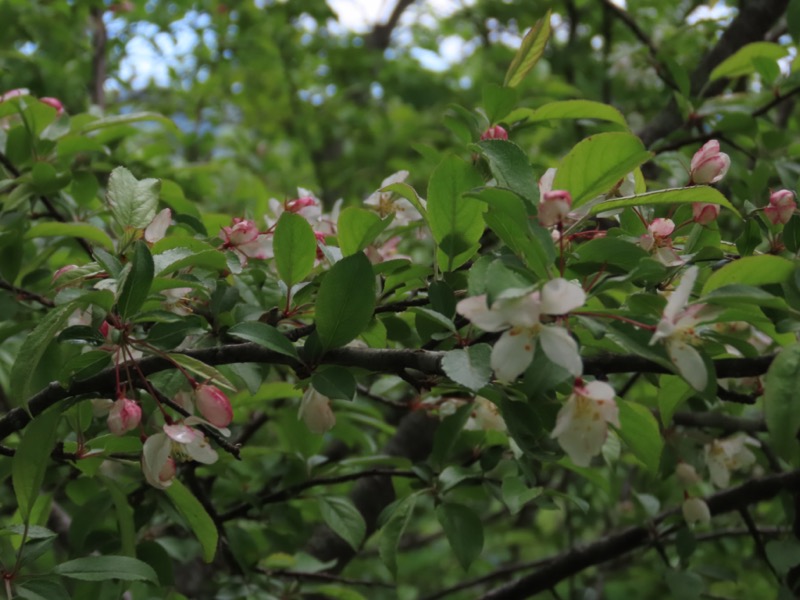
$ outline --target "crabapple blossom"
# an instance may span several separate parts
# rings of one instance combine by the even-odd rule
[[[107,419],[107,424],[110,431],[115,435],[120,436],[138,427],[142,416],[142,410],[138,403],[134,400],[127,398],[121,397],[113,403],[109,411]]]
[[[756,457],[747,446],[759,446],[759,442],[743,433],[739,433],[724,439],[715,440],[705,445],[704,450],[705,459],[712,482],[719,488],[725,488],[729,485],[731,471],[744,469],[749,467],[755,463]]]
[[[171,223],[172,215],[171,209],[165,208],[157,214],[144,230],[144,238],[148,243],[152,244],[163,239],[167,230]]]
[[[484,397],[476,397],[470,417],[465,425],[465,429],[472,430],[496,431],[505,432],[507,428],[506,424],[499,410],[498,406]]]
[[[769,222],[775,225],[788,223],[797,208],[797,204],[794,199],[795,195],[792,191],[784,189],[773,192],[770,196],[769,203],[764,209],[764,213]]]
[[[61,116],[64,112],[64,108],[62,103],[59,99],[52,97],[43,97],[38,99],[42,103],[52,107],[56,109],[57,116]]]
[[[686,272],[677,288],[671,294],[655,332],[650,341],[650,345],[663,340],[669,355],[679,374],[696,390],[703,391],[708,383],[708,375],[705,364],[700,354],[693,346],[700,339],[696,330],[697,325],[714,317],[717,313],[704,305],[687,305],[691,293],[698,275],[698,267],[692,266]]]
[[[690,184],[711,184],[720,181],[726,174],[730,166],[730,157],[726,154],[720,151],[720,146],[718,140],[711,140],[704,144],[694,155],[691,161],[690,168]]]
[[[695,497],[687,497],[682,504],[682,513],[684,518],[688,525],[693,526],[697,524],[708,524],[711,520],[710,510],[707,503],[701,498]]]
[[[364,202],[365,206],[370,207],[377,211],[382,219],[392,214],[395,216],[392,225],[397,226],[404,226],[423,218],[415,206],[408,199],[397,196],[393,191],[380,191],[391,184],[404,182],[409,175],[409,171],[401,170],[383,180],[379,189],[369,196]]]
[[[563,224],[570,211],[572,200],[570,193],[564,190],[551,190],[544,193],[541,198],[538,208],[538,220],[541,225],[545,227],[551,227],[556,225]]]
[[[302,419],[311,432],[317,434],[322,434],[331,429],[336,424],[336,419],[331,407],[331,403],[330,398],[320,393],[310,385],[304,393],[298,412],[298,419]]]
[[[480,137],[481,140],[492,140],[490,139],[508,140],[508,134],[506,130],[499,125],[493,125],[483,132]]]
[[[693,211],[693,221],[701,225],[707,225],[716,220],[720,213],[721,209],[720,205],[708,203],[693,203],[692,207]]]
[[[165,424],[162,428],[162,432],[149,436],[143,445],[142,462],[142,467],[146,480],[153,486],[160,489],[164,489],[171,485],[175,470],[174,460],[185,462],[191,460],[206,464],[214,464],[218,459],[217,452],[210,446],[204,434],[192,425],[205,423],[200,419],[196,417],[189,417],[181,423]],[[226,430],[222,429],[223,436],[230,433]],[[171,468],[169,462],[173,460]]]
[[[678,256],[672,245],[671,235],[674,231],[675,225],[671,219],[665,218],[655,218],[648,226],[648,233],[642,235],[639,240],[639,245],[645,250],[652,253],[657,260],[666,266],[677,266],[683,264],[684,261]]]
[[[196,406],[202,416],[210,423],[216,427],[224,428],[228,426],[233,418],[233,413],[231,404],[229,399],[220,389],[213,385],[205,384],[200,384],[195,389]]]
[[[220,233],[220,238],[224,241],[223,248],[233,250],[237,255],[242,265],[246,264],[248,258],[267,259],[273,256],[272,243],[272,238],[268,235],[260,233],[255,223],[250,220],[234,217],[232,226],[223,227]]]
[[[601,381],[595,381],[585,384],[578,379],[574,387],[573,392],[558,413],[555,427],[551,434],[551,438],[557,438],[560,446],[577,466],[588,467],[593,457],[599,454],[606,438],[609,422],[619,428],[618,409],[615,400],[615,391],[609,384]]]
[[[492,349],[491,365],[498,379],[502,382],[512,381],[526,369],[534,357],[534,340],[538,339],[544,353],[552,362],[562,367],[575,376],[579,376],[583,369],[577,345],[566,329],[557,325],[544,325],[540,318],[545,315],[556,316],[563,315],[583,305],[587,297],[581,286],[561,278],[548,281],[541,290],[518,297],[496,299],[490,309],[486,294],[461,300],[457,306],[457,312],[485,331],[493,332],[504,331]]]

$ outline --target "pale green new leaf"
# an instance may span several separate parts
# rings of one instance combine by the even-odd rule
[[[137,180],[129,170],[124,167],[117,167],[112,172],[108,181],[107,200],[118,224],[124,228],[130,228],[145,229],[155,216],[158,204],[160,189],[160,181],[156,179]]]
[[[542,56],[551,32],[550,21],[552,12],[548,10],[547,14],[533,26],[525,36],[519,49],[513,59],[506,74],[503,85],[509,87],[516,87],[533,68]]]

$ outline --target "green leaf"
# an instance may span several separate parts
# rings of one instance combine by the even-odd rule
[[[20,514],[25,522],[29,520],[34,503],[39,496],[46,469],[49,463],[49,456],[53,449],[56,436],[56,431],[61,415],[60,411],[57,407],[46,411],[38,416],[27,426],[19,446],[12,460],[11,470],[13,486]]]
[[[667,189],[616,199],[608,200],[592,205],[589,211],[590,216],[603,212],[630,206],[662,205],[704,203],[718,204],[730,210],[739,216],[737,209],[716,189],[705,186],[694,186],[690,188]]]
[[[466,387],[476,393],[490,382],[492,371],[490,364],[491,348],[488,344],[475,344],[467,348],[448,351],[442,359],[442,367],[446,375],[455,382]]]
[[[224,375],[215,368],[199,360],[184,354],[176,353],[171,353],[167,355],[171,361],[173,361],[182,367],[187,371],[201,378],[203,382],[212,383],[235,393],[236,389],[232,384]]]
[[[340,399],[352,401],[355,396],[356,390],[356,381],[353,375],[348,369],[340,367],[319,368],[312,376],[311,381],[312,386],[320,393],[332,399]]]
[[[354,550],[358,550],[366,534],[366,524],[363,517],[349,499],[338,497],[319,497],[319,508],[324,521],[332,530],[349,544]]]
[[[340,247],[344,256],[352,255],[362,250],[372,243],[379,234],[391,223],[391,219],[381,219],[375,212],[357,207],[348,207],[340,213],[337,224],[337,236]]]
[[[598,265],[617,267],[617,271],[630,272],[635,268],[641,259],[647,257],[648,253],[636,244],[619,238],[609,237],[604,237],[591,240],[578,246],[573,253],[579,262],[574,268],[594,269]]]
[[[779,575],[784,576],[794,567],[800,563],[800,541],[788,539],[790,540],[772,540],[767,543],[765,547],[767,558]]]
[[[134,523],[134,511],[128,501],[128,497],[116,482],[108,478],[100,477],[113,501],[119,529],[119,535],[121,550],[125,556],[135,557],[136,530]]]
[[[490,169],[497,182],[498,186],[509,189],[528,201],[529,205],[533,205],[538,195],[538,182],[527,156],[521,148],[514,143],[506,140],[485,140],[473,145],[487,161]]]
[[[651,153],[647,151],[639,138],[629,133],[620,132],[599,133],[581,141],[565,156],[557,170],[552,189],[568,190],[572,196],[574,209],[597,196],[609,192],[623,177],[651,158]]]
[[[145,121],[154,121],[162,123],[172,130],[178,130],[173,122],[162,114],[151,112],[139,112],[129,114],[109,116],[90,121],[82,126],[77,128],[77,132],[86,133],[110,127],[135,123]]]
[[[248,321],[237,324],[230,328],[227,333],[232,336],[244,340],[255,343],[275,352],[297,359],[299,358],[296,348],[290,341],[273,326],[257,321]]]
[[[403,182],[397,182],[384,187],[379,190],[381,192],[392,192],[408,200],[416,208],[423,218],[427,220],[427,211],[423,203],[423,201],[412,186]]]
[[[370,262],[363,253],[358,253],[342,259],[333,266],[323,279],[318,292],[316,308],[316,328],[324,351],[344,345],[354,339],[370,324],[375,304],[375,279]]]
[[[444,418],[439,424],[434,437],[433,447],[429,459],[431,464],[436,468],[441,469],[445,464],[449,456],[451,450],[471,414],[473,404],[469,403],[458,408],[456,412]]]
[[[679,598],[682,600],[691,600],[701,598],[705,588],[703,580],[698,574],[688,571],[680,571],[670,569],[665,574],[665,578],[673,598]]]
[[[117,167],[112,172],[108,181],[107,200],[115,219],[122,228],[145,229],[155,216],[158,204],[160,189],[160,181],[156,179],[137,180],[130,171],[123,167]]]
[[[587,100],[568,100],[548,103],[536,109],[522,108],[515,110],[508,115],[508,121],[515,121],[525,120],[529,123],[560,119],[596,119],[616,123],[627,128],[627,122],[621,112],[612,106],[603,103]]]
[[[516,87],[533,68],[542,56],[551,32],[550,21],[552,15],[549,9],[545,16],[534,25],[525,36],[519,49],[513,59],[506,74],[503,85],[507,87]]]
[[[483,86],[482,91],[482,103],[488,119],[491,124],[495,124],[501,121],[511,110],[518,101],[518,94],[516,90],[507,87],[503,87],[493,83],[488,83]]]
[[[146,243],[140,240],[136,242],[131,267],[123,281],[117,303],[117,310],[122,318],[126,319],[138,312],[144,303],[150,292],[154,275],[154,262]]]
[[[661,375],[659,379],[659,388],[657,400],[662,425],[666,428],[671,426],[672,419],[678,407],[695,393],[693,389],[682,377],[674,375]]]
[[[703,294],[707,294],[721,287],[734,284],[757,286],[780,283],[787,281],[794,271],[795,266],[794,262],[782,257],[771,255],[760,255],[744,257],[734,261],[715,271],[706,281],[703,287]]]
[[[724,77],[735,78],[754,73],[756,69],[754,59],[760,58],[776,61],[788,54],[788,49],[784,46],[770,42],[754,42],[744,46],[713,69],[709,77],[709,83]]]
[[[185,518],[201,545],[205,562],[211,563],[215,555],[218,542],[218,531],[213,521],[197,498],[177,479],[173,479],[171,485],[166,488],[165,492],[177,509],[180,514]]]
[[[770,437],[771,445],[775,452],[793,466],[800,466],[800,443],[796,437],[800,429],[800,405],[797,401],[797,392],[800,387],[800,344],[795,344],[781,350],[768,369],[764,385],[764,407],[766,424]]]
[[[663,446],[663,442],[656,419],[648,408],[636,403],[621,400],[618,401],[620,426],[619,435],[638,459],[653,473],[657,473]]]
[[[527,503],[541,495],[543,490],[541,487],[529,487],[522,477],[511,475],[503,478],[501,488],[501,492],[503,500],[512,515],[516,515]]]
[[[483,526],[477,514],[467,506],[458,503],[444,502],[437,507],[436,511],[437,517],[442,526],[449,543],[463,569],[467,570],[474,560],[480,556],[484,543]]]
[[[307,220],[303,217],[289,211],[284,211],[276,225],[273,245],[276,265],[279,275],[289,288],[306,278],[313,268],[316,255],[317,245],[315,234]]]
[[[484,230],[482,214],[484,207],[482,203],[472,198],[465,197],[464,193],[481,184],[482,180],[476,170],[469,164],[454,156],[449,156],[438,165],[431,176],[428,189],[428,223],[441,252],[439,259],[440,268],[445,271],[453,271],[471,258],[477,250],[477,244]]]
[[[382,528],[378,548],[381,559],[395,579],[397,578],[397,551],[399,543],[412,515],[416,502],[417,496],[413,494],[388,507],[393,509]]]
[[[31,383],[36,369],[46,349],[66,323],[69,317],[77,309],[77,304],[73,302],[59,306],[53,309],[44,316],[36,327],[26,338],[16,355],[16,359],[10,373],[10,389],[12,397],[17,403],[22,403],[32,394]]]
[[[38,578],[24,581],[25,582],[15,587],[15,590],[18,598],[25,600],[70,600],[70,595],[60,581],[53,579]]]
[[[104,556],[91,556],[70,560],[56,565],[52,572],[69,578],[86,581],[104,581],[116,579],[127,581],[146,581],[157,585],[158,581],[156,573],[147,563],[131,557],[106,555]]]

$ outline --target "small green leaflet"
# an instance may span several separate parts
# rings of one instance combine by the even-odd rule
[[[401,538],[412,516],[417,497],[413,494],[387,507],[384,512],[391,511],[381,530],[381,534],[379,542],[379,554],[382,560],[395,579],[397,578],[397,549]]]
[[[490,364],[491,348],[488,344],[476,344],[464,349],[449,350],[442,359],[442,368],[450,379],[476,393],[482,388],[489,383],[492,373],[492,369]]]
[[[73,579],[88,581],[104,581],[116,579],[127,581],[146,581],[157,584],[158,578],[152,567],[140,560],[131,557],[107,555],[105,556],[89,556],[72,560],[58,564],[53,570],[54,573]]]
[[[650,410],[645,406],[628,401],[620,400],[618,404],[620,425],[619,434],[636,457],[653,473],[657,473],[662,450],[664,444],[659,429],[658,423]]]
[[[756,61],[761,58],[776,61],[788,54],[788,49],[780,44],[764,41],[747,44],[714,68],[709,77],[709,83],[721,78],[736,78],[756,72]]]
[[[160,192],[160,181],[156,179],[137,180],[129,170],[123,167],[117,167],[112,172],[108,181],[107,200],[115,219],[121,227],[128,228],[145,229],[155,216]]]
[[[140,240],[136,242],[130,269],[127,273],[122,284],[117,303],[117,310],[122,318],[127,318],[135,314],[141,308],[150,292],[154,275],[154,265],[152,257],[146,243]]]
[[[589,211],[590,216],[603,212],[631,206],[662,205],[701,203],[717,204],[724,207],[740,216],[736,208],[716,189],[706,186],[696,186],[689,188],[677,188],[660,190],[617,199],[606,200],[592,205]]]
[[[332,530],[349,544],[354,550],[358,550],[366,534],[366,524],[363,517],[349,499],[338,497],[319,497],[319,508],[324,521]]]
[[[437,507],[436,512],[438,520],[441,524],[452,549],[463,569],[467,570],[474,560],[480,556],[484,542],[483,527],[480,519],[474,511],[465,505],[451,502],[444,502]]]
[[[181,514],[185,518],[201,545],[205,562],[210,563],[213,559],[216,553],[218,538],[218,532],[213,521],[197,498],[177,479],[173,479],[172,483],[165,491],[167,495]]]
[[[505,77],[503,86],[516,87],[533,68],[542,56],[551,32],[550,22],[552,13],[549,9],[545,16],[535,24],[525,36],[520,47],[510,65]]]
[[[546,104],[536,109],[526,108],[520,108],[509,113],[507,118],[510,122],[524,120],[529,123],[551,120],[569,119],[573,120],[584,119],[595,119],[615,123],[621,125],[627,129],[627,122],[621,112],[614,107],[603,103],[587,100],[565,100]]]
[[[255,343],[275,352],[297,359],[299,358],[296,348],[290,341],[273,326],[257,321],[246,321],[235,325],[227,331],[228,335],[251,342]]]
[[[778,455],[795,467],[800,466],[800,443],[796,437],[800,429],[800,406],[797,401],[797,391],[800,387],[800,344],[796,344],[781,350],[768,369],[764,385],[765,392],[764,399],[765,418],[772,447]]]
[[[315,234],[307,220],[301,216],[286,210],[280,217],[275,228],[273,245],[277,270],[283,282],[290,288],[306,278],[313,268],[316,255],[317,245]]]
[[[707,294],[721,287],[734,284],[757,286],[780,283],[787,281],[795,269],[795,263],[783,257],[765,254],[765,255],[743,257],[728,264],[714,272],[706,281],[703,287],[703,294]]]
[[[25,235],[25,239],[32,239],[46,237],[70,237],[82,239],[101,246],[112,252],[114,248],[113,241],[105,232],[91,224],[85,223],[72,223],[48,222],[46,223],[39,223],[30,228]]]
[[[348,207],[340,213],[337,224],[338,242],[344,256],[352,255],[366,248],[390,224],[391,219],[382,219],[373,211],[357,207]]]
[[[34,504],[39,495],[48,463],[50,454],[53,449],[56,436],[56,429],[60,419],[61,413],[58,407],[54,407],[37,416],[26,428],[20,444],[12,460],[12,482],[20,514],[24,521],[28,521]]]

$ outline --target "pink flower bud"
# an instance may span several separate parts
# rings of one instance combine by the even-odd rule
[[[770,196],[769,203],[764,210],[765,215],[770,222],[774,225],[788,223],[797,207],[797,203],[794,199],[794,192],[785,189],[773,192]]]
[[[720,212],[721,208],[719,205],[706,203],[693,203],[693,220],[700,225],[707,225],[716,220]]]
[[[176,465],[174,460],[170,455],[167,459],[160,471],[158,475],[158,478],[161,483],[164,484],[172,481],[176,474]]]
[[[502,127],[498,125],[493,125],[483,132],[479,139],[484,140],[497,139],[502,140],[508,140],[508,134],[506,130]]]
[[[17,97],[30,95],[30,91],[25,88],[17,88],[8,91],[0,95],[0,103]]]
[[[538,207],[538,219],[540,224],[545,227],[549,227],[563,222],[570,210],[572,201],[571,196],[568,191],[562,190],[547,191],[543,194]]]
[[[64,112],[64,108],[63,105],[59,99],[52,97],[44,97],[39,99],[39,101],[56,109],[57,113],[57,116],[61,116]]]
[[[648,231],[656,238],[665,238],[670,236],[673,232],[675,228],[675,224],[671,219],[663,218],[656,218],[648,225]]]
[[[718,182],[724,177],[730,166],[730,157],[726,154],[721,152],[718,140],[710,140],[701,149],[696,152],[691,161],[690,168],[690,182],[696,184],[709,184]]]
[[[141,408],[134,400],[122,397],[115,401],[108,414],[107,423],[109,430],[114,434],[120,436],[138,427],[141,420],[142,413]]]
[[[318,204],[317,200],[311,197],[301,197],[290,201],[285,204],[285,210],[289,212],[297,213],[305,208],[318,206],[316,205]]]
[[[105,319],[99,327],[99,331],[104,338],[108,339],[111,328],[110,324]]]
[[[216,427],[223,428],[228,426],[233,418],[233,413],[231,404],[229,399],[220,389],[215,386],[206,384],[200,384],[195,390],[196,405],[199,411],[206,420]]]
[[[55,272],[52,277],[51,282],[54,282],[65,273],[74,270],[78,268],[78,266],[74,264],[69,264],[71,265],[66,265],[62,267]]]

